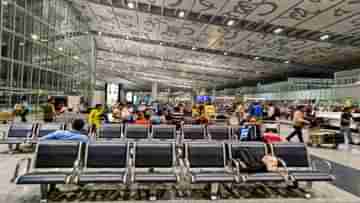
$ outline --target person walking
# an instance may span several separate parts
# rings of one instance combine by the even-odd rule
[[[293,137],[297,135],[299,141],[303,143],[304,142],[303,137],[302,130],[305,125],[310,123],[308,121],[304,119],[304,115],[303,108],[302,106],[298,106],[296,111],[294,112],[293,121],[293,125],[294,131],[286,138],[289,142]]]
[[[350,127],[352,118],[351,109],[350,107],[345,107],[341,115],[340,121],[340,125],[341,127],[340,132],[344,137],[345,144],[348,150],[349,149],[352,147],[350,147],[353,142],[352,138],[351,129]]]
[[[91,111],[88,118],[88,122],[91,127],[92,132],[97,132],[97,129],[100,129],[103,116],[104,112],[104,109],[102,104],[96,104],[95,108],[91,110]]]
[[[44,122],[53,122],[55,118],[56,114],[55,107],[55,102],[54,98],[49,98],[46,104],[42,106],[43,110],[43,118]]]

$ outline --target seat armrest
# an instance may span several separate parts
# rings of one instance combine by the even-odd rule
[[[28,173],[30,170],[31,162],[31,158],[27,157],[29,158],[23,158],[19,160],[18,161],[16,165],[13,178],[9,181],[12,183],[13,183],[19,175],[19,172],[21,164],[25,161],[27,161],[27,164],[25,169],[24,174]]]
[[[129,168],[130,180],[132,184],[135,180],[135,160],[131,159],[129,159]]]
[[[234,169],[233,165],[235,165],[235,171],[238,176],[240,176],[240,165],[239,161],[235,160],[236,159],[231,159],[231,167],[233,171]]]
[[[285,171],[285,175],[281,173],[280,174],[285,176],[285,177],[288,181],[290,176],[289,175],[289,170],[285,161],[282,159],[278,157],[276,157],[277,161],[281,163]],[[281,170],[280,172],[282,172]]]
[[[328,168],[328,172],[326,173],[331,174],[332,174],[333,170],[333,168],[330,162],[326,160],[318,159],[314,159],[316,160],[311,160],[311,165],[313,169],[317,170],[316,163],[320,163],[322,162],[326,164]]]

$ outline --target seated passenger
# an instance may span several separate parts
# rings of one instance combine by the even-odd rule
[[[135,124],[146,125],[150,123],[151,122],[147,119],[145,117],[143,112],[138,112],[136,122],[135,120]]]
[[[85,135],[81,134],[81,130],[84,128],[85,124],[83,120],[81,119],[75,119],[72,123],[72,129],[74,129],[70,131],[68,130],[59,130],[51,133],[45,136],[40,138],[40,140],[67,140],[84,142],[85,143],[89,141],[88,137]]]

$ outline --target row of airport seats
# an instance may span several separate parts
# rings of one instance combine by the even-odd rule
[[[147,139],[172,140],[226,140],[230,141],[239,139],[239,130],[241,126],[212,125],[204,126],[206,125],[183,125],[180,129],[180,134],[177,134],[176,127],[175,125],[154,125],[150,126],[142,125],[132,125],[110,124],[104,124],[101,128],[98,133],[97,138],[102,139]]]
[[[0,144],[20,144],[26,142],[26,141],[35,140],[57,130],[62,130],[66,129],[66,125],[63,123],[11,123],[8,127],[7,131],[4,137],[0,140]]]
[[[332,181],[336,178],[331,174],[331,166],[328,162],[329,171],[320,171],[310,159],[305,144],[281,143],[269,145],[259,142],[238,142],[234,143],[208,142],[189,142],[179,145],[174,142],[156,142],[152,141],[140,142],[114,142],[95,142],[84,144],[72,142],[42,141],[37,144],[36,151],[33,158],[23,159],[17,163],[12,181],[19,185],[41,185],[41,199],[46,202],[50,188],[55,185],[70,184],[83,186],[87,184],[109,184],[116,185],[121,190],[133,190],[137,187],[148,188],[151,195],[150,199],[156,199],[156,192],[159,187],[165,186],[185,191],[195,187],[202,186],[211,188],[209,197],[217,200],[219,184],[269,184],[273,186],[278,184],[299,187],[301,182],[311,183],[321,181]],[[269,172],[264,165],[255,169],[248,166],[263,164],[262,159],[267,153],[279,158],[283,172]],[[23,174],[18,174],[23,166],[27,171]]]
[[[127,125],[117,124],[103,124],[101,128],[98,131],[96,137],[100,139],[119,139],[123,138],[130,139],[150,139],[171,140],[178,139],[177,133],[175,125],[154,125],[150,126],[146,125],[135,125],[131,124]],[[5,136],[0,140],[0,144],[11,144],[36,143],[39,138],[57,130],[71,129],[71,125],[62,123],[11,123]],[[212,125],[208,126],[200,125],[184,125],[180,131],[180,137],[185,140],[203,140],[207,139],[218,140],[230,140],[238,138],[238,134],[240,126],[233,126],[233,127],[222,125]],[[83,134],[94,134],[85,126]]]

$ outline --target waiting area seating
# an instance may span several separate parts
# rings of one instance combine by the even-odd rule
[[[45,201],[51,187],[57,184],[78,184],[82,186],[86,184],[116,184],[119,190],[132,190],[135,186],[149,188],[152,200],[156,199],[156,189],[171,186],[181,189],[187,189],[180,186],[187,182],[190,187],[205,186],[210,186],[210,199],[217,199],[219,184],[255,184],[259,183],[273,185],[277,183],[299,187],[298,182],[306,182],[331,181],[335,179],[330,171],[321,171],[311,166],[306,149],[304,144],[282,143],[269,145],[261,142],[240,142],[236,141],[227,143],[209,140],[184,142],[180,144],[173,141],[150,140],[117,140],[97,141],[82,144],[74,142],[42,141],[37,144],[36,151],[33,159],[21,159],[17,164],[12,181],[19,185],[30,184],[41,185],[41,198]],[[278,158],[284,171],[269,172],[262,161],[264,155],[272,155]],[[24,174],[19,174],[25,160],[26,164]],[[179,146],[185,150],[177,150]]]

